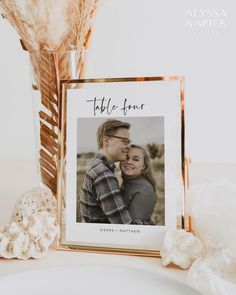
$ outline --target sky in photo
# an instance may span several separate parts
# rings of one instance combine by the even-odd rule
[[[149,143],[164,144],[164,117],[129,117],[125,118],[123,117],[121,118],[114,118],[122,121],[126,121],[131,124],[130,133],[130,138],[132,141],[132,143],[144,146]],[[78,136],[77,141],[77,153],[90,152],[97,152],[96,134],[98,127],[108,118],[77,118],[77,132]]]

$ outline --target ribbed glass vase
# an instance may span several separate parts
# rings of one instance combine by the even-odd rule
[[[60,119],[59,109],[60,95],[60,80],[65,79],[76,79],[81,78],[83,66],[84,56],[80,51],[50,52],[42,51],[40,52],[35,52],[30,54],[30,58],[33,71],[32,70],[33,81],[32,85],[33,89],[33,97],[34,115],[36,139],[36,151],[38,163],[38,167],[40,182],[41,185],[45,185],[52,191],[55,196],[57,195],[57,169],[58,149],[59,145],[58,138],[58,126]]]

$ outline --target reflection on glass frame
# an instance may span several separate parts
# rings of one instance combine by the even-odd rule
[[[58,243],[58,249],[89,251],[149,256],[159,256],[163,236],[167,230],[182,226],[181,221],[184,214],[184,185],[185,181],[184,148],[184,77],[139,77],[132,78],[83,79],[61,81],[61,94],[59,135],[60,151],[58,166],[58,222],[59,226]]]

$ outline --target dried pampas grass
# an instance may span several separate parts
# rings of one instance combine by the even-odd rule
[[[91,33],[92,23],[99,0],[0,0],[0,10],[2,14],[12,25],[17,31],[20,37],[23,48],[29,52],[34,74],[35,83],[34,88],[40,91],[41,108],[38,113],[40,122],[40,144],[39,159],[42,182],[51,189],[55,196],[57,192],[57,170],[58,144],[59,102],[60,94],[59,83],[60,79],[82,78],[85,53]]]
[[[0,0],[0,10],[3,15],[12,25],[16,29],[22,40],[27,51],[31,52],[38,51],[47,51],[76,50],[82,47],[85,40],[85,37],[89,30],[94,13],[97,7],[98,0],[33,0],[29,1],[25,0]]]

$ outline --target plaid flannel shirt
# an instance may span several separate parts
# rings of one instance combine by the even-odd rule
[[[91,163],[87,171],[83,181],[82,188],[80,196],[80,208],[83,222],[98,223],[128,224],[132,223],[131,217],[124,204],[123,200],[121,196],[118,182],[114,174],[115,165],[110,161],[102,154],[98,153],[95,158]]]

